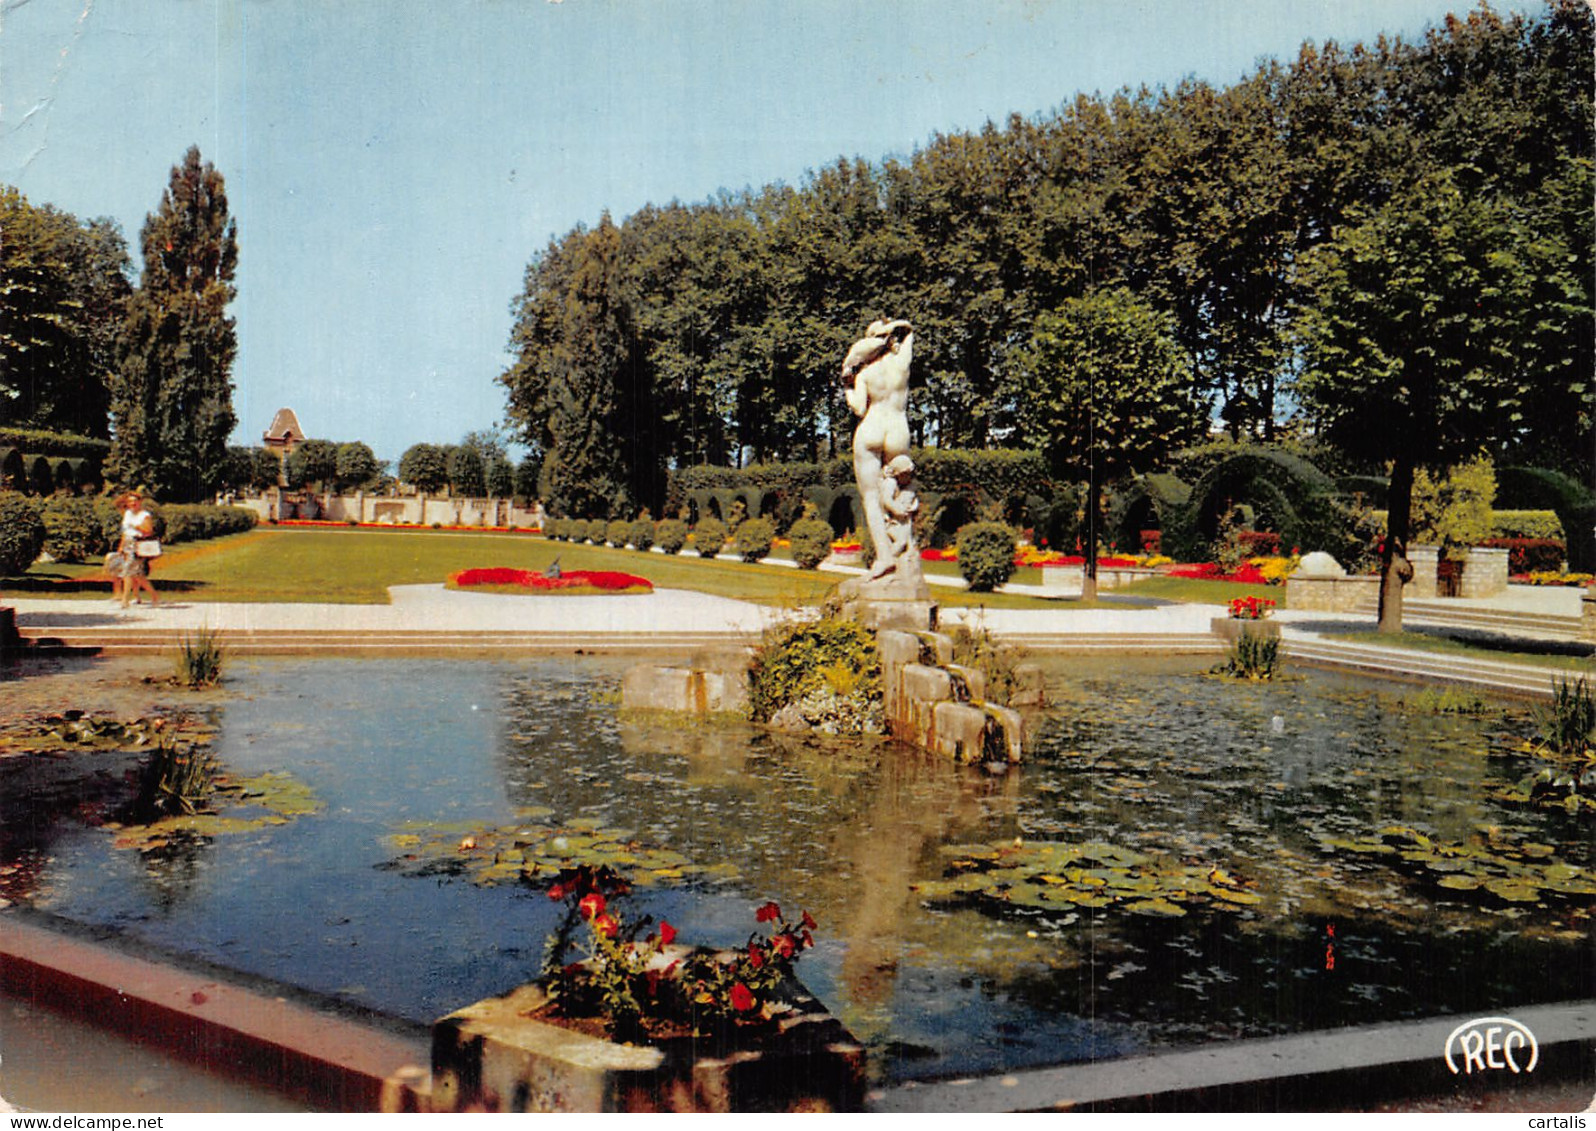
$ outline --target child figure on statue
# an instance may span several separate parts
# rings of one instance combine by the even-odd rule
[[[908,455],[897,455],[885,465],[880,484],[879,495],[885,521],[886,545],[878,548],[877,556],[869,576],[879,577],[895,569],[912,550],[914,518],[920,507],[917,495],[910,483],[915,468]]]

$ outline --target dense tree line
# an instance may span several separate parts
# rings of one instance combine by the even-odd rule
[[[648,206],[618,225],[608,215],[557,238],[531,260],[514,306],[513,364],[503,375],[512,423],[544,459],[540,491],[561,511],[604,515],[660,503],[665,468],[815,458],[843,447],[852,424],[836,390],[836,369],[851,340],[875,317],[906,317],[917,327],[914,441],[950,447],[1040,446],[1081,479],[1094,448],[1084,432],[1108,423],[1117,469],[1144,470],[1220,419],[1233,436],[1274,440],[1283,429],[1320,433],[1370,465],[1395,458],[1390,432],[1415,427],[1420,465],[1483,444],[1507,459],[1587,473],[1592,449],[1592,16],[1579,0],[1554,0],[1535,18],[1502,18],[1484,7],[1433,29],[1418,42],[1307,46],[1288,64],[1270,61],[1228,88],[1200,82],[1077,98],[1051,113],[933,139],[906,160],[836,162],[794,187],[779,184],[698,203]],[[1410,413],[1387,413],[1377,435],[1356,421],[1374,406],[1369,382],[1403,383],[1416,365],[1429,366]],[[1134,383],[1095,391],[1112,418],[1068,409],[1083,380]],[[1405,341],[1433,346],[1433,364],[1388,345],[1372,360],[1366,343]],[[1150,359],[1133,373],[1117,360],[1129,355]],[[1456,413],[1485,383],[1491,395]]]

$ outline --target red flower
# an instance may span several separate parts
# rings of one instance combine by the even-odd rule
[[[660,929],[660,942],[662,946],[668,946],[674,941],[678,934],[677,928],[662,919]]]
[[[749,950],[749,965],[755,970],[761,969],[765,963],[763,952],[758,942],[750,943]]]
[[[794,937],[789,933],[782,933],[774,936],[771,941],[773,951],[783,958],[791,958],[797,949]]]
[[[606,905],[604,895],[594,892],[584,897],[579,904],[579,910],[583,919],[593,919],[604,912]]]
[[[730,996],[732,1007],[740,1012],[746,1012],[754,1008],[757,1004],[757,999],[750,989],[739,981],[733,985]]]
[[[619,929],[619,922],[608,914],[600,913],[593,918],[593,928],[606,938],[615,938]]]
[[[552,900],[556,901],[563,900],[570,891],[569,887],[560,883],[554,883],[548,890],[548,897]]]
[[[775,901],[768,901],[756,911],[756,922],[766,922],[778,920],[781,916],[780,906]]]
[[[806,909],[802,914],[800,922],[801,926],[812,930],[818,927],[817,923],[809,912]]]

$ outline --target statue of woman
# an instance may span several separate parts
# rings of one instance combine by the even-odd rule
[[[860,420],[853,437],[854,467],[858,491],[878,560],[871,576],[881,576],[897,563],[887,557],[889,542],[881,496],[882,468],[894,458],[908,454],[910,437],[906,411],[914,335],[908,322],[897,320],[872,322],[864,338],[852,345],[844,362],[842,374],[847,404]]]

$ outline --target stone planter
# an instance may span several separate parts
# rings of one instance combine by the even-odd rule
[[[1254,638],[1280,639],[1281,629],[1279,622],[1267,619],[1244,619],[1225,616],[1213,618],[1211,624],[1212,632],[1231,644],[1244,635]]]
[[[863,1101],[865,1052],[839,1023],[797,986],[790,998],[796,1008],[771,1027],[746,1034],[735,1032],[728,1044],[682,1037],[647,1046],[623,1044],[535,1015],[549,1000],[539,986],[526,985],[502,997],[484,1000],[441,1019],[433,1026],[432,1105],[434,1111],[545,1112],[647,1112],[832,1111],[859,1110]]]
[[[862,551],[858,550],[844,551],[833,550],[827,560],[826,564],[857,567],[862,565]]]

